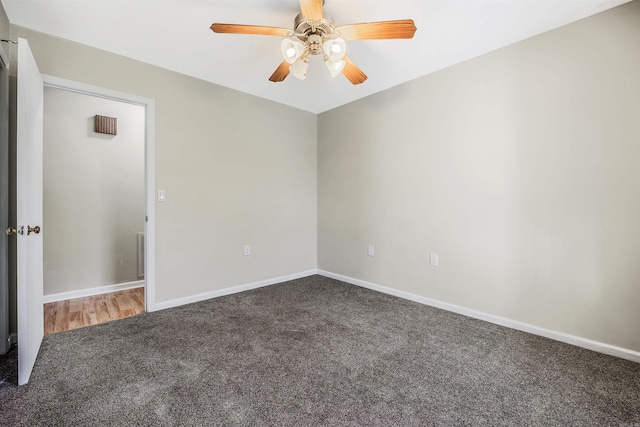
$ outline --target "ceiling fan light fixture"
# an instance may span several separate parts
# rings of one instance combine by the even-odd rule
[[[284,39],[281,44],[281,53],[284,60],[290,64],[294,64],[303,54],[305,49],[303,44],[299,41],[290,39]]]
[[[335,62],[329,61],[331,60],[326,60],[325,63],[330,72],[332,78],[333,76],[334,78],[341,73],[344,68],[346,64],[346,61],[342,60]]]
[[[292,64],[289,68],[290,71],[293,76],[301,80],[305,80],[309,64],[308,59],[304,56],[299,58],[296,62]]]
[[[341,73],[354,85],[363,83],[368,77],[346,56],[346,41],[362,40],[411,39],[417,30],[413,19],[358,23],[335,26],[332,20],[325,17],[323,11],[324,0],[299,0],[300,10],[294,20],[293,29],[253,25],[213,23],[210,28],[215,33],[262,35],[286,37],[281,44],[281,53],[283,60],[268,80],[281,83],[290,74],[299,79],[305,79],[309,64],[309,55],[322,55],[325,63],[333,77]]]
[[[328,57],[330,61],[335,63],[340,61],[344,58],[346,51],[346,43],[344,39],[338,37],[324,41],[323,48],[324,54]]]

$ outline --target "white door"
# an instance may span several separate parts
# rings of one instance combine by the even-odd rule
[[[18,384],[22,385],[28,383],[43,337],[43,268],[42,219],[43,121],[43,81],[27,41],[19,37],[18,43],[16,151],[17,223],[18,227],[17,244],[18,346]]]

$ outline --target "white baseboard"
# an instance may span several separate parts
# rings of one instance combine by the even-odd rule
[[[97,295],[119,291],[142,287],[144,287],[145,283],[142,279],[142,281],[136,281],[104,286],[93,288],[47,295],[43,296],[43,303],[48,303]]]
[[[580,337],[556,331],[551,330],[514,320],[478,311],[453,304],[382,286],[346,276],[322,270],[318,270],[317,274],[369,289],[399,297],[405,299],[453,312],[499,325],[522,331],[609,355],[640,363],[640,352],[635,351]]]
[[[230,287],[172,300],[162,302],[154,304],[154,311],[166,309],[181,306],[187,304],[198,302],[214,298],[228,295],[263,287],[279,283],[297,279],[314,275],[319,273],[316,269],[306,271],[259,281],[247,284]]]

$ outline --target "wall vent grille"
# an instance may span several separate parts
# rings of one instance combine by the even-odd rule
[[[102,116],[100,115],[95,115],[95,121],[94,130],[96,133],[100,133],[112,135],[117,135],[117,119],[113,117]]]

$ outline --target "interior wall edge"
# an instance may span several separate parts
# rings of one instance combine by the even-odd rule
[[[145,287],[145,283],[143,279],[138,281],[134,281],[85,289],[78,290],[45,295],[44,294],[43,301],[44,304],[61,301],[92,296],[104,294],[138,288]]]
[[[188,304],[204,301],[210,299],[233,294],[268,286],[306,277],[318,274],[318,269],[311,269],[305,271],[277,277],[240,285],[228,287],[195,295],[170,300],[162,302],[156,303],[151,311],[157,311],[177,307]]]
[[[319,269],[317,274],[330,278],[408,300],[459,314],[498,325],[529,333],[586,349],[635,362],[640,364],[640,352],[557,331],[480,311],[399,290],[379,285],[355,278]]]

